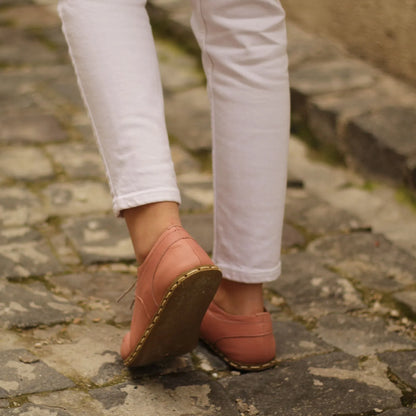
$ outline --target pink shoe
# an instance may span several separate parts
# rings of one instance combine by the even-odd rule
[[[228,313],[221,308],[213,301],[210,305],[201,324],[200,337],[212,350],[231,366],[239,370],[250,371],[258,371],[276,366],[275,353],[275,340],[273,334],[271,317],[269,312],[264,312],[253,315],[233,315]]]
[[[136,286],[134,307],[130,331],[124,337],[121,347],[121,355],[125,364],[130,367],[143,366],[160,360],[166,357],[180,355],[190,351],[197,345],[201,321],[221,281],[221,273],[201,247],[190,236],[181,226],[171,226],[161,235],[138,270],[138,278]]]

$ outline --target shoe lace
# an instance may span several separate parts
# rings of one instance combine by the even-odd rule
[[[118,303],[128,294],[135,288],[137,281],[135,281],[132,285],[119,296],[116,300],[117,304]],[[136,300],[133,299],[130,305],[130,309],[132,309],[134,304],[134,301]]]

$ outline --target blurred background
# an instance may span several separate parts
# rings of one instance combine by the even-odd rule
[[[337,0],[281,0],[289,19],[297,23],[305,30],[323,36],[327,36],[341,42],[349,51],[389,72],[407,80],[416,86],[416,0],[351,0],[347,1]]]

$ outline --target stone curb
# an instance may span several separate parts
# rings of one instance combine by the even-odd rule
[[[292,22],[288,22],[288,53],[289,57],[293,124],[300,123],[308,128],[314,137],[315,145],[319,148],[328,147],[341,155],[347,165],[372,178],[384,180],[391,183],[416,189],[416,97],[416,91],[410,86],[351,56],[336,43],[305,33]],[[190,4],[174,0],[151,0],[147,10],[156,29],[163,27],[163,34],[174,38],[190,51],[198,53],[198,47],[192,33],[189,21]],[[184,13],[186,7],[189,13]]]

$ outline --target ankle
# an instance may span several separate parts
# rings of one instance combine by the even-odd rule
[[[159,202],[132,208],[123,211],[123,215],[125,219],[130,235],[138,264],[142,263],[159,237],[169,226],[176,225],[181,225],[179,214],[178,205],[174,202]]]
[[[219,288],[214,298],[215,303],[227,312],[236,315],[251,315],[265,311],[264,310],[264,304],[262,284],[250,284],[237,282],[226,279],[223,278]]]

